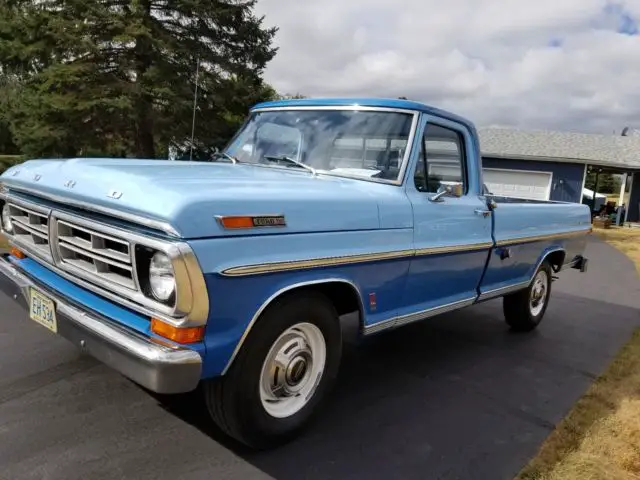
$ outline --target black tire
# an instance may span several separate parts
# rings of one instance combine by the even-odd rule
[[[338,314],[329,300],[322,294],[315,292],[288,295],[268,307],[255,324],[231,367],[223,377],[207,382],[203,386],[208,411],[215,422],[227,435],[254,449],[272,448],[287,442],[300,434],[303,429],[308,426],[322,401],[327,395],[335,383],[342,353],[342,335]],[[322,334],[326,347],[325,365],[319,381],[307,403],[296,414],[283,418],[277,418],[269,414],[262,403],[260,393],[262,368],[272,346],[286,330],[302,321],[316,326]]]
[[[530,332],[537,328],[544,316],[550,299],[552,279],[552,269],[549,263],[545,260],[536,272],[533,280],[527,288],[504,297],[503,300],[503,310],[506,322],[514,332]],[[534,308],[533,294],[536,287],[536,280],[539,275],[546,275],[546,285],[544,293]]]

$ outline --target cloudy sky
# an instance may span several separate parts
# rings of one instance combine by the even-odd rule
[[[299,93],[309,96],[405,96],[468,116],[480,126],[496,125],[606,133],[619,132],[626,125],[640,128],[640,0],[612,1],[600,0],[258,0],[257,11],[266,16],[265,24],[279,27],[276,42],[280,52],[267,68],[266,77],[281,93]]]

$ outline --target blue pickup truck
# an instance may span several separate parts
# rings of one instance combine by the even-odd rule
[[[7,170],[0,178],[2,229],[11,249],[0,258],[1,290],[22,304],[30,318],[147,389],[164,395],[200,390],[213,420],[229,435],[254,448],[267,448],[291,439],[307,426],[337,378],[342,350],[341,315],[358,313],[361,335],[371,335],[502,296],[504,316],[510,329],[526,332],[537,328],[548,306],[553,275],[566,267],[586,271],[587,260],[582,256],[591,226],[589,207],[583,205],[492,196],[483,186],[479,140],[473,123],[454,114],[411,101],[375,99],[306,99],[257,104],[228,146],[204,162],[81,158],[62,160],[32,160]]]

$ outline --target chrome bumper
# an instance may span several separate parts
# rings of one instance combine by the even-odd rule
[[[166,394],[187,392],[195,389],[199,382],[202,368],[202,359],[198,353],[186,348],[167,346],[153,342],[149,338],[130,329],[117,324],[79,305],[70,302],[21,271],[9,262],[5,256],[0,256],[0,290],[15,300],[27,310],[30,303],[30,289],[35,289],[54,301],[57,320],[57,333],[100,361],[144,387],[156,393]]]

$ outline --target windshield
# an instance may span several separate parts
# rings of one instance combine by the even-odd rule
[[[305,165],[317,171],[339,175],[363,177],[385,181],[398,181],[401,172],[414,115],[389,111],[335,110],[292,110],[254,112],[224,152],[240,162],[288,167],[302,169]]]

